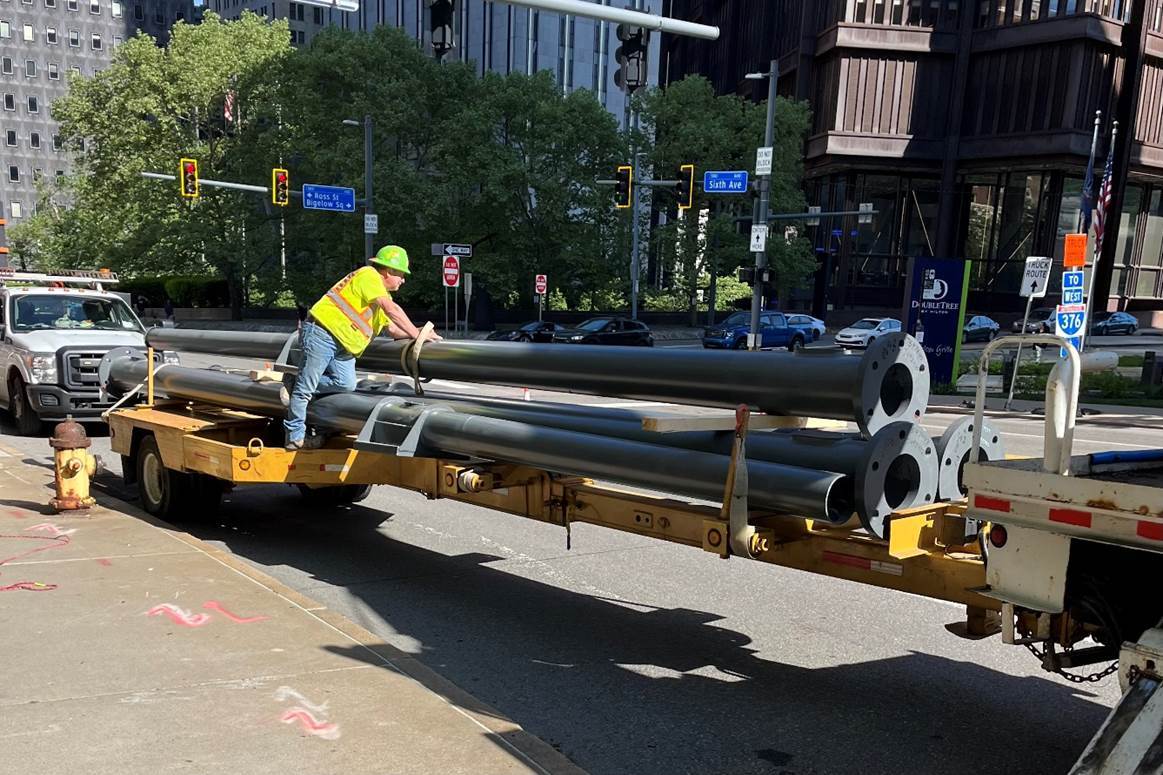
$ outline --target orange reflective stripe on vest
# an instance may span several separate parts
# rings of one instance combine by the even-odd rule
[[[361,314],[334,288],[325,293],[325,297],[332,301],[357,329],[369,339],[373,336],[373,330],[371,324],[372,311],[370,307]]]

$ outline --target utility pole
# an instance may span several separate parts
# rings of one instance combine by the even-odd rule
[[[365,193],[365,221],[369,220],[366,216],[374,215],[373,194],[373,124],[371,115],[366,113],[363,120],[364,138]],[[375,235],[368,230],[365,222],[365,241],[364,260],[370,258],[374,253],[373,239]]]
[[[759,350],[762,339],[760,335],[760,315],[764,290],[766,286],[765,277],[768,264],[765,240],[764,249],[755,251],[755,274],[753,287],[749,341],[749,350]],[[774,136],[775,103],[778,75],[778,63],[776,59],[771,59],[768,73],[755,73],[744,76],[749,80],[768,79],[768,91],[765,136],[765,148],[772,148]],[[755,217],[753,221],[753,229],[759,226],[767,228],[770,203],[770,168],[766,174],[758,174],[759,196],[755,209]]]

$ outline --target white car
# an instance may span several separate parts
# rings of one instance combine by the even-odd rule
[[[864,318],[838,332],[835,338],[836,344],[846,348],[862,348],[866,347],[879,336],[894,332],[899,332],[902,328],[901,321],[890,318]]]
[[[806,327],[811,329],[813,333],[813,341],[817,340],[824,335],[826,329],[824,321],[806,314],[791,314],[787,316],[789,325]]]
[[[105,284],[117,281],[113,275],[79,272],[48,275],[0,270],[0,407],[10,410],[18,432],[28,436],[39,432],[43,421],[60,421],[69,416],[78,421],[100,421],[102,412],[111,405],[102,395],[98,383],[98,367],[104,354],[114,348],[129,347],[145,351],[144,328],[122,296],[102,289]],[[165,362],[176,362],[176,354],[166,353]]]

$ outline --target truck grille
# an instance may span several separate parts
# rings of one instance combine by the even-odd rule
[[[103,357],[106,352],[80,351],[62,351],[61,356],[61,379],[64,387],[76,390],[90,390],[95,391],[99,389],[98,367]]]

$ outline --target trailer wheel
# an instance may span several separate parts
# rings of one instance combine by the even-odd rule
[[[322,507],[334,507],[354,504],[367,498],[370,493],[372,485],[338,485],[314,487],[304,484],[297,484],[301,496],[310,504]]]
[[[178,513],[180,509],[188,503],[191,495],[190,475],[184,473],[167,469],[162,459],[155,437],[151,434],[142,439],[137,455],[137,478],[139,493],[144,509],[152,515],[164,518],[168,518]]]

